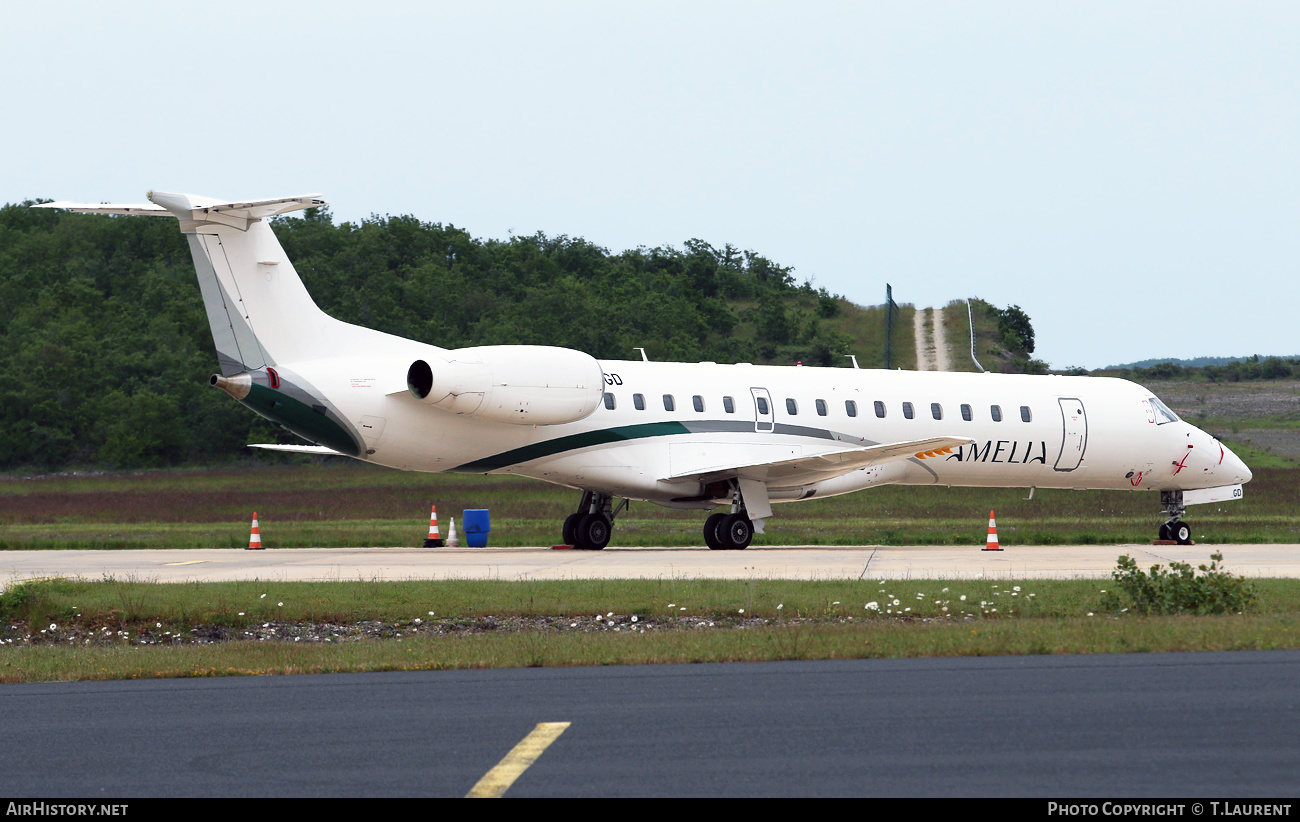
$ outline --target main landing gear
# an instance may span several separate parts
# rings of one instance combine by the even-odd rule
[[[1161,491],[1161,502],[1164,507],[1162,513],[1168,514],[1168,519],[1160,526],[1158,540],[1173,541],[1181,545],[1192,545],[1190,525],[1180,519],[1185,511],[1182,491],[1178,491]]]
[[[734,487],[730,512],[715,513],[708,517],[704,525],[703,534],[706,543],[711,550],[736,550],[745,549],[751,543],[754,532],[754,526],[745,507],[738,487]]]
[[[608,546],[612,533],[612,523],[616,515],[628,505],[627,499],[622,500],[617,507],[612,506],[612,496],[595,492],[584,491],[577,511],[567,517],[563,525],[563,542],[582,550],[600,550]]]

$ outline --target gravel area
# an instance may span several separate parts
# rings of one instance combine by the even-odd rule
[[[493,633],[642,633],[660,631],[760,628],[775,625],[828,624],[851,624],[862,621],[850,616],[767,618],[683,616],[679,617],[644,617],[612,614],[601,616],[565,617],[507,617],[457,618],[396,622],[374,621],[331,623],[266,622],[243,626],[202,625],[174,631],[160,624],[123,627],[77,624],[34,626],[16,623],[5,625],[0,645],[8,647],[39,645],[107,646],[197,645],[239,641],[268,641],[331,643],[427,636],[458,636]],[[869,618],[873,623],[885,619],[913,622],[948,621],[953,617],[939,618],[894,614]]]
[[[1300,419],[1300,383],[1289,381],[1267,381],[1228,383],[1171,382],[1145,382],[1147,387],[1180,415],[1192,422],[1199,416],[1237,420],[1244,422],[1272,417]]]

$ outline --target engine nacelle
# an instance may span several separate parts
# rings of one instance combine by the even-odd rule
[[[604,388],[604,374],[596,359],[580,351],[548,346],[504,345],[458,349],[447,352],[446,359],[430,358],[415,361],[408,370],[407,383],[412,395],[441,409],[475,418],[516,424],[547,425],[574,422],[589,416],[601,401]]]

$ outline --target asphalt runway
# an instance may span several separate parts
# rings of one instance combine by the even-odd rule
[[[539,723],[571,724],[507,790],[506,796],[877,796],[1162,797],[1169,799],[1294,796],[1300,789],[1299,651],[1254,652],[834,661],[392,673],[4,685],[6,743],[0,746],[0,795],[31,798],[463,796]],[[1129,553],[1143,566],[1181,560],[1199,564],[1221,549],[1232,572],[1253,576],[1300,577],[1300,553],[1295,545],[1156,546],[1012,546],[997,554],[970,547],[751,548],[737,553],[701,549],[611,548],[599,553],[534,549],[342,549],[0,552],[0,582],[51,576],[159,581],[216,580],[570,579],[607,577],[854,578],[1107,578],[1119,553]]]
[[[0,585],[33,578],[70,577],[168,582],[240,580],[329,580],[482,579],[507,580],[621,578],[896,579],[952,579],[1109,578],[1120,554],[1133,556],[1141,568],[1183,560],[1194,566],[1208,564],[1210,553],[1221,551],[1229,572],[1250,577],[1300,577],[1300,544],[1159,546],[1157,545],[1009,546],[998,552],[987,552],[976,546],[752,547],[743,551],[712,551],[702,548],[608,548],[602,551],[552,550],[548,548],[449,548],[269,549],[261,551],[234,549],[0,551]]]
[[[462,796],[540,722],[569,722],[569,726],[508,789],[505,796],[886,796],[1157,797],[1189,805],[1194,798],[1292,797],[1300,793],[1299,651],[1251,652],[795,662],[427,672],[5,685],[5,744],[0,746],[0,796],[40,798],[221,797]]]

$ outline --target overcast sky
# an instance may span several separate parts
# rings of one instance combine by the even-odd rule
[[[904,3],[586,2],[156,3],[5,3],[0,45],[3,73],[0,202],[36,198],[139,202],[150,187],[234,199],[322,192],[338,221],[394,213],[458,225],[483,238],[540,232],[581,236],[612,251],[701,240],[753,249],[859,304],[879,304],[891,282],[896,300],[926,307],[970,296],[1023,307],[1035,323],[1039,356],[1056,366],[1098,366],[1159,356],[1299,354],[1295,319],[1300,236],[1300,4],[1277,2]]]

